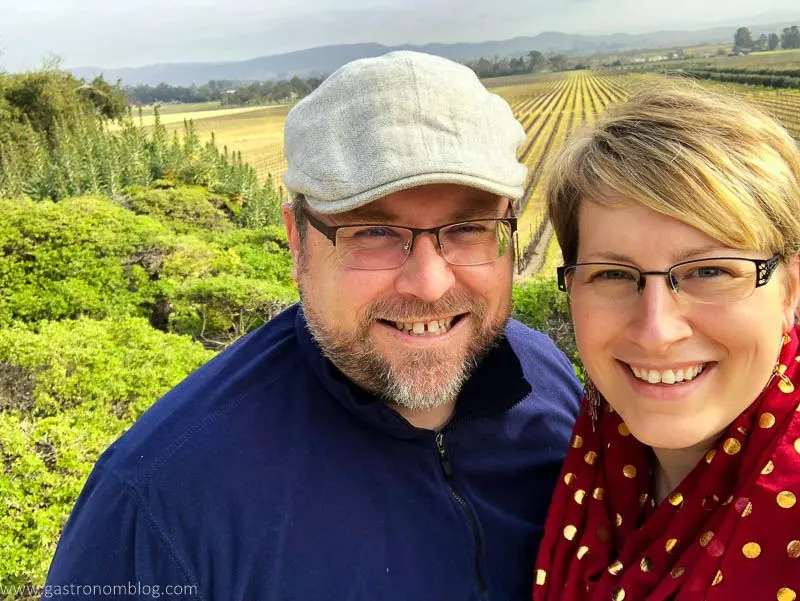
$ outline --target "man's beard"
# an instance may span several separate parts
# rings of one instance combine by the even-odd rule
[[[487,322],[487,306],[464,294],[452,294],[434,303],[428,304],[407,299],[394,301],[384,300],[378,301],[359,317],[355,330],[343,331],[326,322],[309,302],[301,281],[300,295],[309,330],[326,356],[337,368],[354,382],[384,401],[399,407],[415,411],[428,410],[454,402],[468,378],[481,359],[496,345],[503,333],[510,311],[510,303],[500,316]],[[399,347],[392,361],[388,360],[372,342],[369,329],[379,320],[409,322],[421,316],[461,315],[467,312],[477,330],[465,349],[403,349]]]

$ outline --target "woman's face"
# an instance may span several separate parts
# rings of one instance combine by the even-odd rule
[[[664,276],[648,276],[643,292],[611,305],[598,302],[574,285],[571,294],[572,312],[579,352],[588,372],[597,387],[641,442],[657,448],[687,448],[712,441],[756,398],[770,378],[781,347],[783,333],[792,328],[798,297],[798,263],[796,259],[780,266],[767,284],[756,289],[750,298],[722,304],[700,304],[671,291]],[[771,258],[763,253],[729,249],[693,227],[629,201],[611,208],[584,201],[580,209],[578,262],[610,262],[628,264],[645,271],[665,271],[680,261],[718,257]],[[684,377],[681,383],[650,382],[662,378],[668,382]]]

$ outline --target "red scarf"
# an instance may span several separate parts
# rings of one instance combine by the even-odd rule
[[[550,509],[536,567],[534,601],[800,601],[800,363],[797,327],[789,337],[785,337],[779,363],[786,379],[774,376],[759,398],[730,425],[718,443],[682,482],[676,490],[657,507],[649,495],[654,461],[651,449],[634,439],[619,416],[604,401],[594,432],[587,411],[582,410]]]

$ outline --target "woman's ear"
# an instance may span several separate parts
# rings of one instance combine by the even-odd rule
[[[800,256],[797,255],[787,260],[785,264],[787,270],[786,293],[784,312],[784,332],[788,332],[793,329],[798,319],[798,306],[800,303]]]

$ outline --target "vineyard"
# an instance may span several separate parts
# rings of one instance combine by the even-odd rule
[[[529,178],[525,192],[517,209],[520,220],[519,243],[521,254],[522,279],[534,274],[546,266],[547,271],[558,259],[558,253],[549,224],[545,218],[545,204],[542,195],[542,183],[547,174],[548,159],[572,132],[584,125],[590,125],[608,106],[622,101],[638,88],[663,75],[575,71],[564,74],[550,74],[542,76],[515,76],[485,80],[492,91],[505,98],[527,133],[527,139],[519,158],[529,167]],[[220,146],[242,154],[243,160],[253,165],[263,180],[270,176],[279,186],[287,166],[282,151],[282,128],[289,106],[280,106],[234,112],[211,111],[208,117],[194,122],[200,136],[214,136]],[[800,90],[778,90],[762,87],[701,80],[700,85],[744,98],[778,119],[795,138],[800,139]],[[170,115],[172,123],[166,127],[174,129],[182,127],[175,118],[179,115]]]

